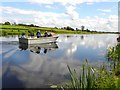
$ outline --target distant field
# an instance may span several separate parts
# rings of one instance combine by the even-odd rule
[[[55,34],[103,34],[103,32],[93,32],[79,31],[74,31],[62,29],[50,28],[41,27],[37,27],[23,26],[19,26],[5,25],[0,25],[0,35],[22,35],[20,34],[25,33],[27,35],[31,34],[28,32],[31,32],[35,34],[39,29],[41,32],[42,33],[46,32],[45,31],[57,33]]]

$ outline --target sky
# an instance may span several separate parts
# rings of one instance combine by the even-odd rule
[[[2,1],[0,0],[0,15],[2,16],[1,21],[2,23],[8,21],[12,23],[17,22],[15,23],[33,24],[44,27],[64,27],[69,26],[75,29],[76,28],[81,28],[82,24],[87,30],[87,28],[94,31],[102,31],[117,32],[118,30],[118,0],[6,0]]]

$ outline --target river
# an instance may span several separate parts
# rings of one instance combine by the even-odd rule
[[[41,88],[41,87],[45,88],[51,86],[49,85],[57,84],[65,82],[69,82],[70,78],[69,72],[67,66],[68,64],[72,69],[76,69],[77,72],[80,72],[81,68],[81,66],[85,61],[85,59],[88,59],[89,64],[94,67],[98,67],[100,64],[104,63],[109,64],[107,59],[106,57],[107,49],[112,46],[115,46],[117,43],[116,38],[119,36],[115,34],[83,34],[79,35],[75,34],[74,35],[70,34],[61,34],[58,39],[56,43],[51,43],[51,44],[27,46],[19,44],[18,37],[19,36],[8,36],[0,37],[0,43],[2,46],[0,54],[1,60],[2,58],[1,63],[2,69],[0,75],[2,82],[2,87],[5,88]]]

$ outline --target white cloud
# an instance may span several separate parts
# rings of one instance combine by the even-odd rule
[[[45,4],[53,4],[53,1],[49,0],[27,0],[30,1],[32,3]]]
[[[26,2],[26,0],[0,0],[0,2]]]
[[[80,19],[79,18],[79,14],[75,11],[76,7],[72,5],[70,6],[66,6],[66,11],[68,12],[66,12],[70,17],[72,20]]]
[[[117,1],[113,0],[27,0],[31,3],[38,4],[53,4],[57,2],[62,4],[63,5],[69,4],[74,5],[82,3],[87,2],[90,4],[92,4],[94,2],[119,2],[116,0]]]
[[[89,17],[89,16],[84,18],[80,18],[78,13],[75,11],[76,7],[77,6],[71,5],[67,7],[66,8],[66,13],[68,14],[60,13],[46,12],[38,11],[26,10],[10,7],[0,7],[2,9],[2,13],[6,13],[11,17],[3,17],[3,21],[2,19],[3,23],[4,21],[8,21],[20,23],[25,23],[30,24],[32,23],[40,26],[53,27],[58,26],[56,27],[61,27],[70,26],[74,28],[81,28],[82,24],[83,25],[87,28],[91,30],[102,31],[118,31],[118,16],[116,15],[109,15],[108,18],[102,18],[97,16],[93,17]],[[33,17],[31,18],[24,17],[24,15],[29,17],[29,16]],[[19,15],[22,17],[17,17]]]
[[[31,15],[36,16],[40,15],[41,18],[41,16],[52,17],[56,17],[67,16],[63,13],[57,14],[59,13],[46,12],[37,11],[27,10],[19,9],[11,7],[0,7],[2,9],[2,13],[5,13],[3,12],[13,14],[13,13],[16,14],[27,15]]]
[[[89,2],[118,2],[120,0],[1,0],[1,2],[29,2],[33,3],[46,4],[52,4],[56,2],[59,2],[67,4],[67,3],[72,4],[78,4],[76,3],[80,4],[78,3]]]
[[[85,4],[90,5],[91,5],[95,2],[88,2]]]
[[[111,9],[97,9],[98,11],[105,12],[111,12]]]
[[[30,2],[36,4],[53,4],[57,2],[62,4],[63,5],[70,4],[74,5],[78,3],[82,3],[82,1],[80,0],[27,0]]]

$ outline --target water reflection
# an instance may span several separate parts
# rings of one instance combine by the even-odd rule
[[[49,51],[55,50],[59,48],[58,47],[56,43],[52,43],[40,44],[35,44],[37,45],[33,44],[35,45],[30,45],[22,43],[19,43],[19,48],[22,50],[27,50],[27,49],[31,51],[31,52],[35,52],[35,53],[39,54],[43,52],[45,54]]]
[[[105,55],[108,47],[114,46],[117,44],[116,39],[117,35],[87,35],[83,34],[85,35],[61,35],[58,39],[57,44],[55,43],[44,45],[46,44],[38,45],[33,45],[19,44],[17,38],[10,37],[10,39],[4,37],[3,36],[4,40],[1,44],[2,44],[2,51],[0,55],[2,55],[2,66],[3,66],[2,70],[3,86],[6,87],[20,87],[35,88],[46,87],[52,84],[58,84],[61,82],[65,82],[70,80],[68,71],[67,66],[68,65],[72,68],[76,69],[77,72],[80,73],[81,67],[84,62],[84,61],[87,57],[89,63],[93,66],[96,67],[100,65],[100,64],[104,62],[108,63],[107,62]],[[14,43],[12,42],[15,41]]]
[[[100,34],[93,35],[89,35],[85,34],[87,35],[69,35],[69,37],[66,35],[64,35],[58,39],[58,42],[61,42],[57,44],[59,45],[61,51],[63,51],[64,55],[67,55],[62,57],[66,57],[66,59],[70,58],[74,60],[85,60],[86,58],[91,62],[92,60],[94,64],[95,61],[105,61],[106,59],[105,57],[107,48],[111,46],[115,46],[117,44],[116,39],[117,35],[113,35],[109,34],[111,35],[107,34],[108,35],[103,34],[99,35]],[[81,39],[81,37],[84,37],[84,39]]]
[[[85,38],[84,37],[82,34],[81,39],[81,40]]]

